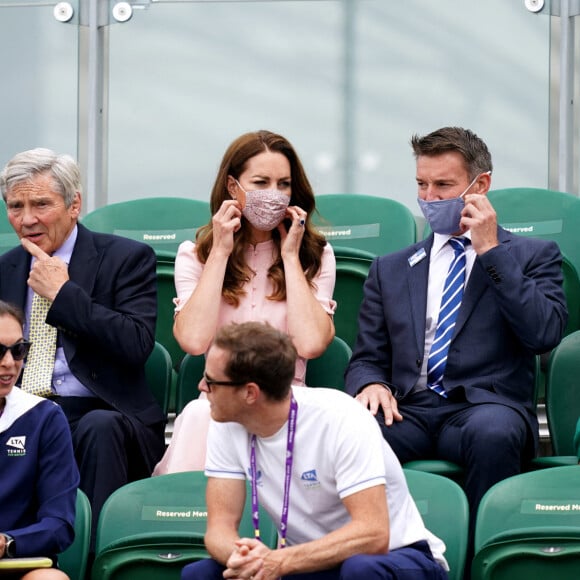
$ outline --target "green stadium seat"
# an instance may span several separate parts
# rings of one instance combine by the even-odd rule
[[[477,513],[475,533],[475,553],[471,570],[471,580],[530,580],[550,578],[561,580],[574,580],[580,577],[580,506],[577,499],[580,488],[580,468],[576,466],[565,466],[525,473],[508,478],[494,485],[483,497]]]
[[[450,567],[449,580],[462,580],[466,558],[469,517],[468,503],[464,492],[459,485],[448,478],[425,472],[404,469],[405,475],[409,489],[426,526],[430,531],[444,541],[446,548],[445,557]]]
[[[147,361],[145,367],[146,380],[151,391],[154,395],[166,416],[168,412],[173,378],[172,360],[166,348],[160,343],[156,341],[154,348]]]
[[[561,465],[577,465],[578,459],[573,442],[577,420],[580,416],[580,399],[578,391],[578,382],[580,375],[580,331],[576,331],[564,338],[560,344],[552,351],[548,364],[546,379],[546,410],[552,448],[554,456],[539,457],[534,460],[533,468],[551,467]]]
[[[67,574],[71,580],[85,580],[85,576],[88,563],[90,544],[90,534],[92,519],[91,507],[88,498],[82,490],[78,489],[77,492],[75,526],[75,537],[73,543],[63,552],[59,555],[58,560],[59,568]]]
[[[211,216],[209,206],[210,202],[178,197],[157,197],[138,199],[105,205],[90,212],[82,218],[82,224],[94,231],[114,234],[144,242],[153,247],[160,261],[173,261],[180,243],[187,240],[194,240],[197,229],[209,222]]]
[[[2,202],[0,210],[0,255],[11,249],[19,245],[20,243],[18,236],[14,231],[8,219],[6,208],[6,205]]]
[[[398,201],[384,197],[368,195],[342,193],[344,194],[329,194],[316,196],[316,206],[318,214],[313,216],[313,222],[317,228],[336,249],[344,246],[360,250],[374,256],[389,253],[412,244],[416,241],[417,235],[415,218],[409,209]]]
[[[305,383],[310,387],[322,387],[335,388],[339,390],[344,390],[344,374],[352,353],[351,349],[345,341],[336,335],[333,340],[322,355],[318,358],[309,360],[307,364]]]
[[[567,256],[579,273],[580,271],[580,245],[578,241],[578,233],[580,229],[580,198],[567,193],[545,189],[533,188],[510,188],[488,191],[488,197],[497,213],[499,224],[511,231],[520,235],[553,240],[557,242],[563,254]]]
[[[205,365],[205,355],[196,355],[186,354],[182,360],[177,374],[176,393],[176,413],[179,414],[190,401],[196,399],[199,395],[198,385],[203,376]]]
[[[175,306],[173,300],[177,295],[175,287],[174,276],[174,268],[173,264],[158,262],[157,269],[157,309],[156,340],[165,346],[169,353],[172,360],[173,367],[177,369],[181,360],[185,354],[179,345],[173,334],[174,314],[174,310]]]
[[[92,569],[92,580],[178,580],[183,565],[209,556],[203,542],[207,523],[206,478],[203,472],[191,471],[153,477],[129,483],[111,494],[102,509],[98,522],[94,565]],[[267,514],[260,512],[260,527],[264,543],[271,547],[276,547],[277,533]],[[250,494],[246,492],[246,504],[239,530],[240,536],[254,537],[250,500]]]

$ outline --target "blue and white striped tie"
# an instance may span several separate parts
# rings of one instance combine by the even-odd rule
[[[452,237],[449,241],[454,251],[454,256],[448,271],[444,286],[437,326],[433,343],[429,355],[427,369],[427,386],[446,399],[447,395],[442,383],[449,347],[463,295],[465,280],[466,266],[465,245],[470,241],[463,237]]]

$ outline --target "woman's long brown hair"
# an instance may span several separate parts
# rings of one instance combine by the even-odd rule
[[[314,194],[301,162],[291,144],[283,136],[264,130],[245,134],[236,139],[228,148],[223,158],[211,193],[210,204],[212,216],[218,211],[224,200],[232,199],[227,188],[229,174],[237,180],[245,170],[248,160],[265,151],[281,153],[288,159],[291,171],[291,193],[290,205],[295,205],[307,212],[304,235],[299,253],[299,258],[307,279],[310,284],[320,269],[323,250],[326,243],[325,238],[315,230],[311,223],[311,217],[316,208]],[[234,247],[228,261],[222,290],[222,294],[227,302],[235,306],[239,305],[240,297],[245,294],[243,287],[255,273],[245,262],[244,254],[246,246],[250,243],[247,221],[242,216],[242,226],[234,235]],[[277,252],[274,261],[268,272],[268,277],[272,280],[274,291],[267,299],[282,301],[286,299],[286,290],[283,263],[280,248],[280,236],[278,230],[274,228],[272,235]],[[199,260],[205,264],[213,243],[213,226],[211,221],[198,230],[196,238],[196,249]]]

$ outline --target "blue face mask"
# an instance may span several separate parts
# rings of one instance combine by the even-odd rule
[[[428,202],[418,198],[418,204],[424,216],[432,231],[436,233],[449,235],[458,233],[462,230],[460,226],[461,214],[464,207],[464,202],[463,197],[476,181],[480,177],[477,175],[464,191],[458,197],[449,199],[432,201]]]
[[[460,227],[461,213],[464,207],[464,202],[462,197],[449,199],[432,201],[428,202],[418,198],[418,204],[428,224],[433,232],[441,234],[454,234],[460,232]]]

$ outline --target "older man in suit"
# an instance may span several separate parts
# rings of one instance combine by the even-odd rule
[[[70,156],[57,154],[47,149],[35,149],[17,154],[6,166],[0,176],[0,187],[6,204],[9,221],[21,240],[22,245],[0,256],[0,299],[18,304],[27,314],[27,336],[31,332],[38,302],[46,305],[33,342],[43,345],[41,352],[34,353],[34,343],[28,357],[22,377],[22,388],[53,399],[61,405],[69,422],[81,478],[81,487],[90,498],[95,523],[103,503],[113,490],[132,480],[148,476],[163,453],[165,417],[145,382],[144,364],[153,348],[156,318],[156,276],[154,251],[146,245],[116,236],[93,233],[78,223],[81,206],[81,181],[78,166]],[[50,360],[47,384],[32,370],[43,365],[32,360],[43,355]],[[52,346],[44,341],[51,331],[55,335]]]
[[[347,390],[376,415],[384,435],[402,463],[416,459],[439,458],[454,461],[465,468],[465,486],[473,515],[485,490],[499,480],[518,473],[535,452],[538,432],[534,395],[535,356],[559,344],[568,316],[562,286],[561,255],[556,243],[513,235],[497,225],[496,214],[486,195],[491,185],[492,160],[486,144],[471,131],[447,126],[423,137],[414,136],[411,143],[415,154],[419,204],[433,233],[407,249],[375,259],[370,270],[359,315],[359,333],[346,377]]]

